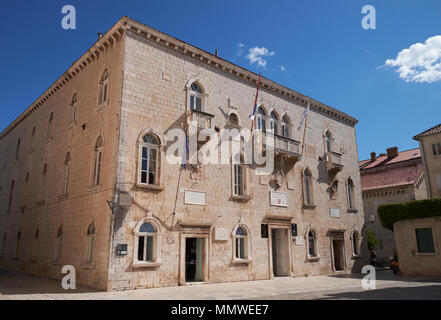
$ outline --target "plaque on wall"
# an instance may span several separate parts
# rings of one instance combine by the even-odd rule
[[[128,248],[127,244],[117,244],[116,253],[118,256],[122,256],[127,255],[127,246]]]
[[[270,205],[272,206],[287,207],[287,193],[279,192],[275,192],[271,191],[270,194]]]
[[[268,238],[268,224],[261,224],[261,238]]]
[[[330,213],[331,217],[339,217],[341,216],[340,211],[340,209],[338,208],[330,208]]]
[[[185,190],[184,195],[184,203],[186,204],[197,205],[201,205],[205,206],[206,202],[206,194],[203,192],[199,192],[187,190]]]
[[[303,246],[304,244],[304,239],[301,237],[297,236],[296,238],[295,236],[295,242],[297,246]]]
[[[228,229],[224,227],[220,227],[216,226],[214,232],[215,230],[215,236],[214,234],[215,241],[228,241],[229,239],[229,234]]]

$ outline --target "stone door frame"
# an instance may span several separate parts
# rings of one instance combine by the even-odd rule
[[[180,221],[180,233],[179,240],[180,244],[179,265],[179,285],[189,285],[195,283],[199,284],[202,283],[206,283],[210,281],[210,261],[211,245],[212,223],[195,223],[183,221]],[[186,282],[186,272],[185,268],[186,250],[186,238],[199,238],[204,240],[202,274],[202,281],[192,282]]]
[[[294,277],[292,258],[292,243],[290,235],[291,235],[291,224],[292,216],[285,216],[267,215],[266,218],[268,226],[268,264],[269,279],[273,279],[274,277],[273,263],[272,240],[272,231],[276,229],[280,229],[285,231],[286,241],[286,249],[285,247],[286,254],[285,258],[286,262],[287,277]]]

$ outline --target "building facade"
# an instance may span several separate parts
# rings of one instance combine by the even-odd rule
[[[360,255],[361,229],[364,222],[355,128],[357,121],[346,114],[262,77],[253,133],[261,132],[274,140],[274,170],[268,175],[257,175],[258,167],[252,164],[232,163],[231,156],[226,164],[192,164],[172,163],[169,152],[174,143],[169,134],[173,129],[184,131],[188,123],[195,123],[196,134],[206,129],[213,133],[249,128],[251,124],[249,118],[259,76],[207,52],[127,18],[123,17],[78,60],[34,103],[0,134],[0,149],[4,159],[1,169],[0,266],[60,279],[62,265],[74,265],[79,284],[106,290],[182,285],[194,282],[218,282],[268,279],[277,276],[300,276],[350,272]],[[202,141],[194,145],[200,150],[209,143]],[[311,108],[305,119],[301,121],[308,104]],[[266,154],[272,149],[265,145]]]
[[[438,125],[419,134],[413,138],[419,142],[425,171],[427,177],[426,181],[429,198],[441,198],[441,124]]]
[[[385,260],[396,255],[394,236],[394,232],[387,229],[382,226],[377,211],[379,205],[384,204],[402,203],[417,200],[426,199],[427,197],[425,178],[420,150],[414,149],[399,152],[397,147],[387,149],[386,153],[377,156],[375,152],[371,152],[371,159],[360,162],[360,167],[363,203],[366,224],[364,229],[368,229],[372,230],[376,238],[381,241],[376,250],[377,259]],[[364,262],[369,260],[369,253],[366,246],[363,246],[362,254]]]
[[[394,223],[394,232],[399,262],[400,274],[408,276],[441,277],[441,256],[440,251],[441,217],[426,217],[428,218],[412,219],[399,221]]]

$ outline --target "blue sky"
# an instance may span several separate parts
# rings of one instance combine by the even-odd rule
[[[127,15],[143,23],[211,52],[218,48],[220,56],[306,95],[310,96],[358,118],[357,133],[360,160],[368,158],[371,151],[382,152],[388,147],[396,145],[402,150],[419,146],[411,139],[414,135],[441,122],[441,78],[440,74],[441,38],[434,38],[426,44],[427,39],[441,34],[441,0],[416,1],[408,0],[325,0],[247,1],[243,0],[141,1],[102,1],[44,0],[14,1],[2,0],[0,4],[0,24],[3,39],[0,54],[2,69],[0,80],[1,95],[0,126],[1,131],[26,108],[96,41],[97,32],[105,32],[122,16]],[[67,4],[75,6],[77,15],[76,30],[62,30],[61,25],[61,8]],[[376,8],[376,30],[365,30],[361,28],[362,7],[369,4]],[[251,64],[249,51],[262,55],[252,56],[259,60]],[[406,53],[398,54],[416,43],[423,43]],[[401,75],[396,71],[401,67]]]

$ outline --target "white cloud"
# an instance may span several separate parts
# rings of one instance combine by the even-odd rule
[[[239,43],[237,44],[238,48],[238,52],[237,55],[240,56],[244,55],[243,54],[244,49],[245,45],[246,44],[240,43]]]
[[[441,35],[437,35],[426,40],[425,43],[417,43],[412,45],[407,49],[401,50],[395,59],[387,59],[384,66],[396,67],[400,77],[408,82],[427,82],[429,83],[441,80]]]
[[[273,51],[269,51],[267,48],[263,47],[256,47],[258,46],[251,48],[250,47],[248,55],[246,57],[250,62],[250,64],[257,63],[257,66],[265,67],[267,63],[266,59],[263,58],[266,57],[272,56],[276,53]]]
[[[280,68],[283,73],[286,69],[283,65],[280,67]]]

